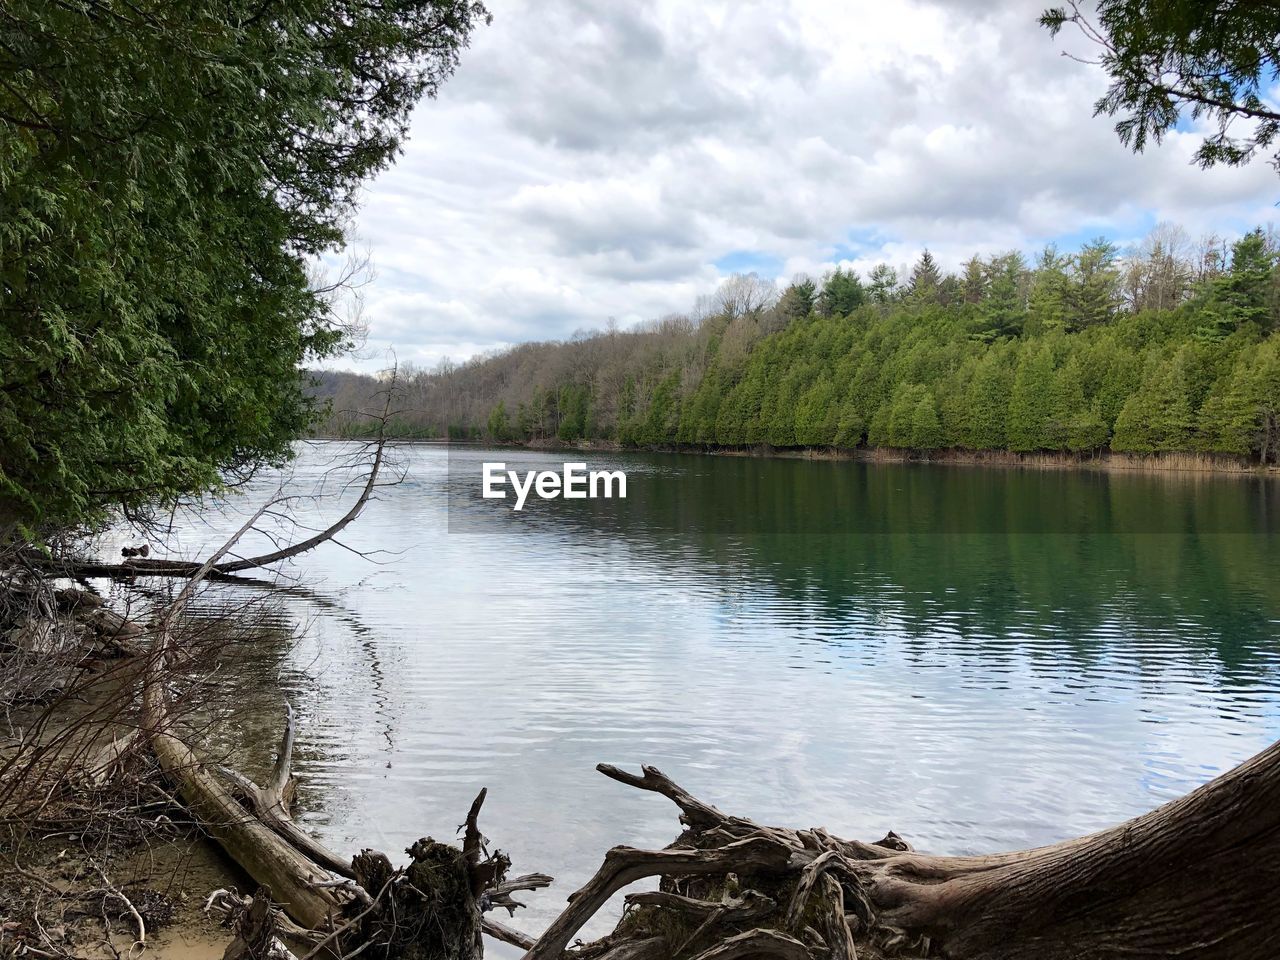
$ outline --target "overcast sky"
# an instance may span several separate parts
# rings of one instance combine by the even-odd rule
[[[817,277],[834,265],[910,264],[926,245],[950,268],[974,253],[1039,249],[1051,239],[1068,250],[1096,234],[1131,243],[1160,220],[1177,220],[1193,232],[1233,232],[1274,219],[1280,178],[1265,160],[1240,170],[1201,171],[1187,161],[1200,140],[1190,128],[1138,157],[1120,147],[1109,119],[1092,117],[1092,103],[1106,86],[1102,72],[1059,55],[1061,50],[1090,53],[1074,34],[1053,41],[1035,21],[1044,3],[1021,0],[535,0],[489,0],[494,22],[481,30],[439,98],[420,105],[402,158],[368,188],[356,228],[357,245],[369,248],[376,277],[364,292],[370,339],[362,354],[334,365],[377,369],[393,344],[400,359],[426,366],[525,340],[558,338],[617,319],[621,325],[684,310],[730,273],[752,271],[781,280],[803,271]]]

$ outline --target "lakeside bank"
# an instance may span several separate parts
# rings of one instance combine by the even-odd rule
[[[635,446],[599,439],[568,442],[551,437],[517,442],[486,439],[457,439],[407,436],[390,438],[392,442],[447,446],[504,448],[549,451],[571,451],[605,453],[659,453],[718,457],[860,462],[893,464],[910,463],[1046,470],[1089,470],[1115,472],[1199,473],[1280,479],[1280,464],[1261,464],[1244,457],[1198,452],[1160,452],[1141,454],[1105,450],[1078,454],[1055,451],[974,450],[951,448],[927,451],[884,447],[837,448],[833,447],[804,447],[676,445]],[[315,436],[314,440],[364,441],[370,437]]]

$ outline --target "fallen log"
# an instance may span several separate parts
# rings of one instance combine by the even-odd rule
[[[902,957],[960,960],[1161,960],[1260,960],[1272,956],[1276,925],[1272,893],[1280,879],[1280,743],[1179,800],[1109,830],[1046,847],[988,856],[958,857],[921,855],[893,833],[875,844],[844,840],[819,829],[800,831],[767,827],[727,814],[697,799],[653,767],[636,776],[602,764],[599,771],[621,782],[666,796],[680,807],[685,832],[663,852],[616,848],[554,923],[525,953],[524,960],[589,960],[655,953],[669,960],[732,960],[749,957],[825,960]],[[660,875],[660,890],[632,894],[614,932],[600,940],[570,948],[569,941],[614,892],[637,878]],[[743,910],[749,892],[755,906]]]
[[[487,791],[480,791],[466,816],[462,849],[425,838],[409,847],[410,863],[396,869],[385,855],[368,849],[347,862],[296,826],[289,812],[292,791],[291,764],[295,734],[293,711],[288,708],[284,730],[270,779],[264,788],[232,769],[210,765],[176,734],[167,689],[172,664],[186,662],[176,627],[179,616],[199,584],[245,531],[251,528],[268,503],[200,567],[156,621],[143,673],[141,727],[164,772],[176,785],[178,794],[214,838],[300,927],[322,934],[301,960],[323,955],[350,956],[376,943],[382,957],[412,960],[475,960],[483,955],[482,907],[491,895],[508,899],[513,890],[544,887],[551,879],[538,874],[507,882],[508,859],[500,853],[487,856],[477,820]],[[237,939],[240,952],[276,943],[271,909],[251,909]]]
[[[301,541],[263,555],[226,561],[220,560],[225,551],[218,552],[219,560],[206,570],[201,562],[150,558],[145,555],[131,557],[120,563],[89,561],[66,557],[49,557],[35,550],[25,551],[22,556],[26,564],[50,577],[81,579],[93,578],[132,579],[138,577],[170,577],[191,578],[226,577],[241,572],[264,567],[299,556],[333,539],[357,518],[373,496],[385,461],[385,418],[375,443],[368,474],[359,495],[347,512],[327,528]],[[237,539],[246,531],[235,534]],[[261,516],[260,510],[253,519]]]

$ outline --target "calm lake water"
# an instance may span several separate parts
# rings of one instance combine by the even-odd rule
[[[200,601],[206,613],[253,603],[267,640],[235,649],[212,681],[234,692],[234,749],[248,768],[269,764],[283,695],[300,711],[301,817],[334,848],[399,851],[420,836],[452,837],[479,787],[491,789],[481,825],[521,872],[544,870],[558,879],[512,922],[538,932],[614,844],[665,845],[679,832],[671,804],[601,778],[595,763],[655,764],[701,797],[748,817],[873,840],[892,828],[929,852],[985,852],[1040,844],[1102,828],[1180,795],[1280,738],[1280,484],[1254,479],[1025,471],[639,454],[577,457],[629,473],[628,500],[534,502],[517,514],[508,501],[478,500],[481,461],[498,459],[522,470],[560,466],[562,455],[405,445],[395,450],[402,481],[385,489],[343,537],[284,570],[289,594],[211,584]],[[296,504],[304,521],[322,527],[352,496],[330,469],[358,447],[332,442],[306,447],[287,489],[334,498]],[[274,488],[265,477],[231,505],[177,521],[177,553],[199,556]]]

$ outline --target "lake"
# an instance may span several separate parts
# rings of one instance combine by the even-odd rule
[[[285,592],[211,584],[199,600],[204,615],[230,611],[261,626],[259,642],[232,648],[210,683],[230,693],[223,712],[238,719],[223,735],[246,768],[270,763],[283,695],[300,711],[300,818],[329,844],[349,853],[370,845],[395,855],[420,835],[452,838],[478,788],[490,788],[481,826],[521,872],[546,871],[558,879],[511,922],[538,933],[614,844],[665,845],[678,834],[674,807],[661,798],[623,787],[593,772],[597,762],[656,765],[699,796],[735,814],[873,841],[892,829],[931,853],[986,852],[1042,844],[1102,828],[1180,795],[1280,738],[1280,484],[1256,478],[1102,473],[645,454],[573,455],[407,444],[394,449],[398,477],[341,538],[284,569]],[[478,496],[483,461],[557,470],[565,458],[628,472],[627,500],[532,501],[522,512]],[[331,495],[294,504],[303,522],[319,527],[345,509],[353,443],[307,445],[286,489]],[[277,479],[262,476],[229,505],[175,519],[176,553],[198,557],[271,492]]]

